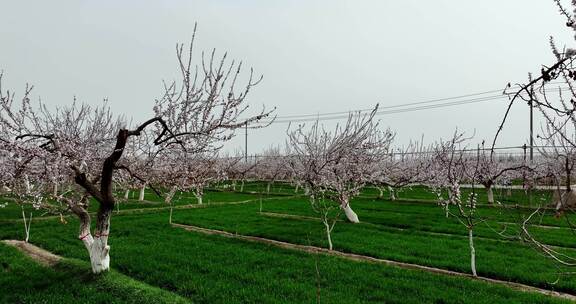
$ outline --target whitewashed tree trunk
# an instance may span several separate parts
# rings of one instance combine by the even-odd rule
[[[493,205],[494,203],[494,198],[493,187],[490,185],[491,186],[487,186],[487,196],[488,204]]]
[[[127,188],[124,195],[124,199],[127,200],[129,199],[130,190],[128,189]]]
[[[165,199],[165,203],[170,205],[169,222],[169,224],[172,224],[173,206],[172,200],[177,190],[177,186],[173,186],[170,191],[167,195]]]
[[[234,191],[236,191],[236,181],[235,179],[232,183],[233,192]]]
[[[326,219],[323,219],[322,221],[325,227],[326,234],[329,247],[329,250],[333,250],[333,244],[331,238],[331,232],[332,230],[329,224]]]
[[[396,200],[395,191],[393,187],[388,187],[388,189],[390,193],[390,199],[391,201],[395,201]]]
[[[348,198],[346,197],[341,197],[340,200],[340,206],[344,212],[349,222],[354,223],[359,223],[359,219],[356,213],[351,209]]]
[[[378,199],[382,199],[384,196],[384,189],[381,187],[377,187],[377,188],[379,192]]]
[[[297,193],[299,189],[300,185],[299,183],[296,183],[296,185],[294,193]]]
[[[194,193],[194,194],[197,199],[198,204],[203,204],[203,189],[201,188],[197,188],[195,192]]]
[[[245,181],[243,180],[241,181],[240,192],[243,192],[244,191],[244,187]]]
[[[85,246],[88,252],[90,259],[93,273],[97,274],[109,270],[110,264],[110,255],[109,257],[110,247],[107,243],[109,234],[111,211],[106,211],[100,214],[99,212],[96,230],[94,237],[90,232],[90,215],[84,210],[79,211],[74,211],[79,217],[81,222],[79,238]]]
[[[29,241],[30,231],[30,227],[32,219],[32,212],[30,212],[30,216],[28,220],[27,222],[27,220],[23,205],[22,207],[21,205],[22,211],[22,215],[24,224],[25,232],[25,242],[28,243]]]
[[[24,180],[27,193],[30,193],[32,189],[31,190],[31,185],[29,180],[28,175],[24,175]]]
[[[54,182],[53,187],[53,195],[54,197],[58,196],[58,183],[56,182]]]
[[[266,193],[269,194],[270,194],[271,183],[269,183],[267,184]]]
[[[94,238],[90,237],[90,241],[84,243],[89,253],[93,273],[97,274],[109,270],[110,264],[110,258],[109,254],[110,246],[107,245],[108,236],[103,236],[99,237]]]
[[[475,253],[475,249],[473,239],[473,230],[472,228],[468,228],[469,241],[470,251],[470,255],[471,269],[473,276],[477,277],[476,266]]]
[[[139,201],[143,201],[144,200],[146,185],[146,183],[142,185],[140,189],[139,197]]]

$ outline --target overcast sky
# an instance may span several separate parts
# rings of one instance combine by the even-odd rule
[[[461,0],[344,1],[340,0],[276,1],[265,0],[177,1],[18,1],[0,0],[2,23],[0,30],[0,67],[5,73],[4,88],[21,90],[26,82],[36,85],[34,93],[50,106],[69,104],[74,96],[86,103],[99,104],[107,97],[115,112],[125,114],[139,121],[151,117],[154,99],[161,95],[161,80],[173,80],[177,70],[174,48],[176,42],[185,42],[190,38],[194,24],[198,21],[197,50],[217,49],[243,61],[265,77],[248,98],[255,111],[263,105],[276,108],[279,116],[365,109],[375,105],[388,106],[505,88],[505,84],[525,81],[528,72],[539,72],[540,65],[553,63],[548,41],[551,34],[562,45],[574,46],[575,42],[552,0],[485,0],[481,1]],[[379,116],[382,126],[388,126],[397,133],[396,142],[401,145],[424,134],[427,141],[450,136],[455,128],[475,134],[478,141],[492,139],[507,103],[503,100],[461,106]],[[528,140],[528,107],[517,104],[498,145],[521,145]],[[269,145],[284,143],[286,124],[276,124],[264,130],[251,130],[249,136],[249,153],[257,153]],[[227,150],[243,149],[243,132],[226,146]]]

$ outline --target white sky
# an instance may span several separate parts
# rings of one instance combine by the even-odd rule
[[[174,48],[176,42],[187,42],[192,32],[194,22],[198,21],[197,51],[215,48],[243,61],[265,77],[248,98],[256,111],[264,104],[271,108],[276,106],[278,115],[308,114],[370,108],[378,102],[383,106],[393,105],[504,88],[505,84],[525,81],[528,72],[538,73],[541,64],[551,64],[553,60],[548,43],[549,36],[553,35],[560,45],[574,46],[575,42],[552,1],[517,0],[353,1],[334,0],[286,1],[255,0],[185,1],[18,1],[0,0],[2,23],[0,30],[0,67],[5,73],[4,88],[21,90],[27,82],[35,85],[35,94],[49,105],[69,104],[75,95],[83,102],[98,104],[107,96],[114,111],[141,121],[151,116],[154,99],[161,95],[161,80],[172,80],[177,70]],[[507,104],[502,101],[382,116],[381,124],[397,132],[396,143],[401,145],[424,134],[428,141],[450,136],[456,127],[491,142]],[[517,104],[498,145],[521,145],[528,140],[528,107]],[[249,153],[257,153],[271,144],[284,144],[286,124],[277,124],[263,130],[250,130]],[[225,147],[229,150],[243,149],[243,131]]]

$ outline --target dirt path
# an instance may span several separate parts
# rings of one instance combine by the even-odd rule
[[[260,237],[241,235],[219,230],[210,229],[194,226],[179,224],[172,224],[172,226],[184,229],[188,231],[196,232],[211,235],[218,235],[231,238],[266,244],[286,249],[301,251],[309,253],[317,253],[344,258],[349,260],[389,265],[407,269],[411,269],[446,275],[462,277],[505,286],[514,289],[527,292],[533,292],[564,299],[576,301],[576,296],[571,294],[554,291],[535,287],[523,284],[482,277],[474,277],[470,274],[453,271],[415,264],[406,263],[367,256],[330,250],[320,247],[294,244]]]
[[[23,241],[15,240],[3,240],[2,242],[8,245],[15,247],[22,252],[41,264],[47,266],[52,266],[58,263],[61,259],[61,257],[53,254],[52,253],[34,245]]]

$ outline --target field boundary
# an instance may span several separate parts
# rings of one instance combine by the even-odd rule
[[[211,235],[217,235],[229,238],[237,239],[266,244],[285,249],[294,250],[308,253],[321,254],[339,257],[354,261],[381,264],[407,269],[417,270],[439,274],[452,276],[463,277],[471,279],[500,285],[521,291],[538,293],[567,300],[576,301],[576,296],[571,294],[536,287],[519,283],[506,281],[484,277],[475,277],[469,274],[455,271],[421,265],[382,259],[361,255],[336,251],[314,246],[296,244],[259,237],[236,234],[225,231],[211,229],[188,225],[173,223],[172,226],[188,231]]]

